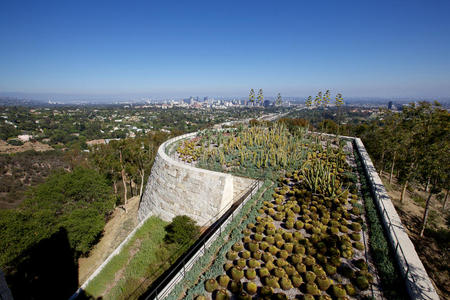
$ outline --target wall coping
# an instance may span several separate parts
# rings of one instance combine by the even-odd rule
[[[160,146],[158,150],[158,154],[161,158],[169,163],[178,167],[186,169],[192,171],[207,174],[219,176],[227,178],[228,177],[232,179],[233,175],[225,173],[198,168],[181,162],[174,159],[166,154],[166,148],[176,142],[184,139],[197,136],[199,132],[190,133],[175,137],[166,141]]]

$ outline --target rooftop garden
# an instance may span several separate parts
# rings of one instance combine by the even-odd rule
[[[172,292],[168,299],[228,299],[232,298],[243,299],[263,298],[272,299],[298,298],[303,299],[363,299],[377,297],[381,294],[391,299],[403,297],[400,279],[392,262],[387,242],[365,185],[366,181],[358,171],[358,156],[354,155],[351,143],[308,133],[305,129],[297,128],[291,131],[282,125],[276,123],[269,126],[254,126],[237,128],[219,132],[205,131],[195,137],[180,142],[174,155],[185,162],[204,168],[256,178],[266,178],[266,188],[263,193],[240,219],[232,223],[228,233],[222,235],[223,241],[212,248],[206,258],[199,260]]]

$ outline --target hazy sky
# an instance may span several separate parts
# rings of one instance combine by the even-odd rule
[[[1,0],[0,5],[0,93],[17,92],[32,95],[112,95],[131,96],[247,95],[250,88],[263,88],[267,96],[280,93],[291,96],[315,94],[318,89],[341,92],[346,96],[406,96],[421,97],[450,96],[450,1],[344,1],[213,1],[61,1],[25,1]]]

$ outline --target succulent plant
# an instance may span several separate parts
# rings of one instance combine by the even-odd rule
[[[271,261],[270,261],[266,263],[265,264],[264,266],[270,271],[271,271],[275,268],[276,268],[275,264]]]
[[[250,258],[251,257],[251,253],[249,251],[245,250],[244,250],[241,252],[240,253],[241,258],[246,259]]]
[[[357,231],[357,232],[361,231],[361,224],[357,223],[359,222],[354,222],[351,224],[351,228],[353,231]]]
[[[248,243],[252,241],[252,238],[249,236],[244,236],[242,239],[243,243]]]
[[[246,229],[243,230],[243,234],[246,236],[250,236],[252,232],[251,230],[246,228]]]
[[[228,285],[230,281],[230,277],[226,275],[221,275],[218,277],[218,281],[219,285],[226,288]]]
[[[363,290],[367,290],[369,287],[369,283],[368,279],[364,276],[357,276],[355,280],[355,285],[359,288],[357,289]]]
[[[321,292],[320,291],[316,284],[311,282],[308,282],[306,285],[306,291],[308,294],[316,296],[316,295],[320,295]]]
[[[244,277],[244,272],[242,268],[238,266],[231,268],[231,276],[233,280],[238,281]]]
[[[305,264],[301,263],[297,263],[299,264],[296,264],[296,270],[300,273],[305,273],[307,269]]]
[[[332,286],[332,293],[335,297],[340,298],[342,298],[346,296],[347,295],[345,287],[341,284],[336,284]]]
[[[252,257],[257,260],[261,260],[262,256],[262,252],[261,251],[257,251],[252,253]]]
[[[257,232],[254,236],[254,240],[257,241],[262,241],[264,236],[262,234],[258,233]]]
[[[266,297],[270,297],[274,292],[273,288],[269,286],[263,286],[260,291],[261,296]]]
[[[359,259],[354,261],[354,265],[358,268],[362,270],[368,270],[368,266],[365,260],[363,259]]]
[[[279,251],[277,255],[278,255],[279,258],[287,259],[289,256],[289,252],[285,250],[280,250],[282,251]]]
[[[355,296],[357,294],[356,290],[352,284],[346,284],[345,287],[346,291],[349,296]]]
[[[295,224],[295,229],[299,230],[303,229],[305,224],[301,221],[296,221]]]
[[[294,247],[294,253],[299,254],[303,254],[301,255],[305,254],[306,251],[304,246],[299,244],[295,244]]]
[[[285,242],[284,240],[280,240],[275,242],[275,246],[280,249],[282,248],[285,243]]]
[[[291,281],[294,287],[298,288],[302,285],[303,281],[303,279],[300,275],[296,274],[291,276]]]
[[[336,274],[337,270],[338,269],[334,266],[329,264],[326,264],[325,267],[325,271],[327,275],[332,275]]]
[[[309,255],[305,257],[304,256],[303,263],[307,266],[311,266],[315,264],[316,262],[314,257],[310,255]]]
[[[352,279],[355,277],[355,272],[351,267],[346,264],[342,264],[339,269],[339,273],[343,275],[343,276],[347,278]]]
[[[332,299],[329,295],[323,294],[325,295],[320,295],[318,299],[319,300],[332,300]]]
[[[281,267],[282,267],[288,264],[288,263],[285,259],[281,258],[277,258],[274,262],[276,266]]]
[[[271,245],[275,243],[275,241],[274,236],[266,236],[265,238],[264,236],[264,241]]]
[[[329,261],[333,266],[338,267],[341,265],[341,260],[339,256],[332,256]]]
[[[353,245],[354,248],[358,250],[362,250],[361,251],[365,249],[363,248],[365,248],[363,243],[359,242],[354,242]]]
[[[207,279],[205,283],[205,289],[206,291],[211,293],[217,289],[218,289],[219,285],[215,279]]]
[[[277,254],[279,250],[276,246],[272,245],[268,248],[268,252],[269,250],[270,254],[275,255]]]
[[[310,271],[307,271],[305,277],[306,281],[310,283],[314,282],[317,276],[314,272]]]
[[[199,295],[195,297],[195,300],[207,300],[207,298],[203,295]]]
[[[227,259],[232,260],[236,259],[238,257],[238,253],[232,250],[229,250],[226,255]]]
[[[231,269],[234,265],[231,263],[228,262],[224,264],[224,270],[227,271]]]
[[[247,244],[247,249],[248,249],[252,252],[258,251],[259,249],[259,244],[255,242],[251,242]]]
[[[230,290],[233,294],[237,294],[241,292],[243,288],[243,286],[241,282],[239,281],[231,281],[229,286]]]
[[[312,295],[308,294],[304,294],[302,298],[300,299],[305,300],[315,300],[315,297]]]
[[[245,288],[248,294],[251,295],[256,294],[258,288],[256,284],[257,283],[251,282],[247,282],[245,286]]]
[[[240,259],[235,260],[235,265],[240,267],[243,268],[246,266],[246,259],[242,258],[238,258]]]
[[[258,270],[259,276],[261,278],[265,277],[270,275],[270,272],[268,268],[267,267],[263,267]]]
[[[317,277],[317,284],[319,288],[323,291],[327,290],[330,287],[331,283],[330,279],[325,275],[324,275]]]
[[[265,285],[269,287],[276,288],[280,288],[278,281],[279,279],[278,277],[271,275],[266,277],[265,278]]]
[[[295,265],[295,264],[300,263],[302,262],[303,258],[303,256],[299,254],[294,254],[290,256],[290,262]]]
[[[226,300],[230,299],[230,298],[226,289],[220,289],[215,295],[215,300]]]
[[[239,252],[243,250],[244,248],[243,244],[238,242],[234,244],[233,243],[232,249],[237,252]]]
[[[252,298],[252,296],[243,291],[241,291],[238,296],[238,298],[237,296],[238,300],[251,300]]]
[[[249,258],[248,263],[249,268],[259,268],[260,266],[260,262],[255,259],[250,259]]]
[[[361,235],[358,233],[351,233],[350,236],[351,239],[355,241],[360,241],[361,239]]]
[[[288,276],[291,276],[297,274],[299,273],[294,269],[296,268],[289,264],[287,264],[283,266],[283,268]]]
[[[280,280],[280,287],[284,290],[288,290],[293,288],[293,286],[291,280],[287,277],[282,277]]]

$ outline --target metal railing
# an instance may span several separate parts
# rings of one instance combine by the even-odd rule
[[[170,293],[177,283],[184,279],[186,272],[190,270],[197,260],[206,252],[209,247],[222,232],[222,229],[226,227],[234,218],[237,213],[257,191],[262,185],[261,181],[256,180],[238,195],[233,198],[237,201],[232,201],[231,205],[224,208],[208,221],[200,227],[209,227],[201,235],[192,246],[186,249],[188,245],[182,245],[177,252],[168,259],[168,261],[176,260],[168,269],[163,265],[158,268],[153,274],[162,274],[147,288],[148,280],[154,281],[155,277],[149,277],[137,288],[129,295],[125,298],[156,299],[161,300]],[[180,257],[180,252],[184,252],[181,256]],[[142,294],[143,288],[145,290]]]

